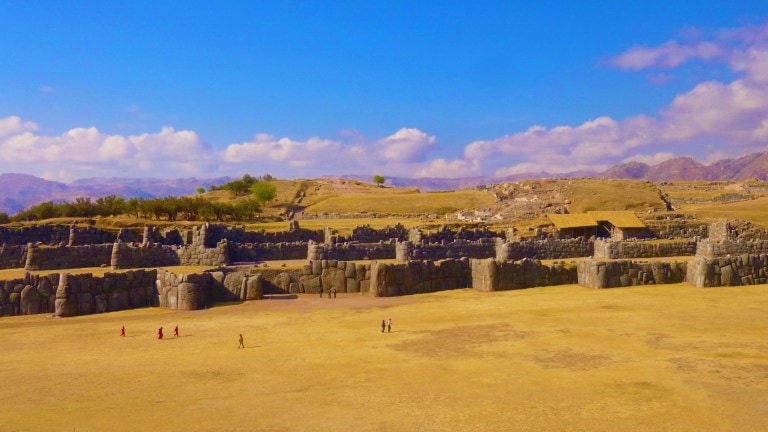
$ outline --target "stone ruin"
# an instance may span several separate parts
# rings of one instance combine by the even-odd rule
[[[30,270],[102,266],[117,269],[182,265],[208,265],[218,269],[192,274],[178,274],[171,270],[131,270],[97,277],[87,274],[52,273],[45,276],[27,274],[21,279],[0,281],[0,316],[41,313],[69,316],[151,306],[189,310],[204,308],[220,301],[251,301],[273,294],[319,293],[320,289],[374,296],[394,296],[462,288],[492,291],[577,283],[585,287],[604,288],[685,282],[699,287],[768,284],[768,235],[746,223],[719,220],[707,228],[711,238],[665,242],[568,239],[521,240],[512,228],[499,233],[485,229],[452,231],[445,226],[432,234],[400,226],[379,231],[365,225],[346,238],[326,229],[321,236],[302,229],[293,220],[285,232],[269,234],[259,232],[252,236],[241,229],[208,224],[188,229],[157,229],[148,225],[139,236],[127,229],[116,234],[113,242],[89,244],[80,243],[113,238],[93,228],[47,226],[38,230],[0,230],[0,238],[15,242],[36,239],[25,244],[0,244],[0,266],[25,267]],[[274,259],[306,259],[308,263],[300,269],[264,268],[253,263]],[[660,261],[643,263],[644,258],[695,255],[691,262]],[[234,240],[257,239],[295,240],[291,242],[242,243]],[[577,263],[562,261],[579,257],[592,257]],[[542,264],[543,259],[557,260],[552,264]],[[393,259],[394,263],[378,262]]]

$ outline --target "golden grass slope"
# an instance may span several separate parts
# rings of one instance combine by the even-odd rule
[[[768,286],[698,289],[681,284],[601,290],[564,286],[492,293],[463,290],[397,298],[373,298],[344,293],[337,301],[304,295],[294,300],[266,300],[191,312],[147,309],[63,319],[29,316],[0,318],[0,345],[4,357],[0,367],[0,430],[21,431],[376,431],[758,431],[768,424],[768,320]],[[167,336],[178,323],[182,337],[156,340],[157,327],[164,326]],[[393,333],[380,334],[380,322],[392,317]],[[238,333],[244,334],[246,349],[237,349]],[[128,338],[117,336],[125,324]]]
[[[647,181],[626,180],[582,179],[576,180],[562,180],[565,198],[571,201],[570,213],[582,213],[599,210],[643,210],[649,208],[664,209],[665,205],[661,197],[661,193],[657,186]]]
[[[495,202],[495,198],[491,193],[474,190],[461,190],[450,192],[417,193],[419,192],[395,194],[348,195],[331,198],[306,208],[307,213],[319,214],[326,213],[372,213],[390,215],[431,213],[442,214],[454,212],[464,209],[489,206]]]
[[[740,219],[748,221],[761,226],[768,227],[768,198],[759,198],[752,200],[719,204],[702,204],[683,206],[683,212],[694,214],[697,218],[728,219]]]

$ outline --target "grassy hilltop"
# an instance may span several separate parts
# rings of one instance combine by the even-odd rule
[[[350,179],[322,178],[320,179],[270,180],[275,187],[274,199],[262,203],[256,219],[224,221],[257,230],[277,231],[284,230],[289,216],[299,220],[301,227],[316,229],[329,226],[345,234],[357,225],[368,224],[377,228],[401,223],[408,227],[416,226],[428,228],[445,223],[456,225],[468,223],[459,221],[456,216],[458,211],[483,211],[486,217],[498,215],[483,222],[491,225],[506,226],[513,225],[525,232],[548,225],[546,213],[578,213],[594,210],[632,210],[642,217],[658,218],[671,213],[704,220],[718,218],[743,219],[762,226],[768,225],[768,183],[754,180],[742,182],[651,182],[643,180],[585,179],[553,179],[521,181],[453,191],[424,193],[414,188],[382,187]],[[140,227],[146,224],[179,226],[202,223],[195,220],[138,217],[125,214],[119,216],[76,218],[55,218],[33,223],[70,223],[76,219],[80,223],[115,229],[119,227]],[[235,205],[251,199],[249,194],[234,196],[229,190],[215,190],[189,196],[211,202]]]

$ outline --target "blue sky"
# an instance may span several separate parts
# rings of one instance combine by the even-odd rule
[[[443,1],[262,1],[244,2],[0,1],[0,172],[24,172],[59,180],[97,176],[164,177],[263,174],[285,177],[380,173],[385,175],[450,177],[603,168],[629,159],[654,163],[676,155],[689,155],[705,163],[765,149],[768,138],[768,58],[768,1],[698,1],[695,8],[683,1],[545,1],[541,2]]]

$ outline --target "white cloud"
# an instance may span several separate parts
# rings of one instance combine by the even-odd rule
[[[719,44],[711,42],[698,42],[687,44],[680,44],[675,41],[670,41],[656,47],[636,46],[617,56],[609,59],[608,63],[619,68],[635,70],[650,68],[674,68],[692,59],[711,60],[724,55],[724,50]]]
[[[435,149],[436,138],[414,128],[402,128],[393,134],[379,141],[377,147],[377,152],[379,156],[386,160],[398,162],[414,162],[423,161],[428,153]]]
[[[37,126],[31,122],[23,122],[18,116],[0,119],[0,167],[5,171],[15,171],[18,165],[35,166],[39,171],[58,178],[70,178],[86,171],[121,175],[120,170],[130,169],[132,174],[165,176],[177,174],[183,175],[200,171],[209,159],[209,154],[196,133],[191,131],[177,131],[170,127],[163,127],[160,132],[131,136],[111,135],[102,133],[96,128],[75,128],[57,136],[36,135]],[[162,168],[163,172],[150,172],[155,168]]]
[[[235,164],[265,162],[282,162],[294,167],[302,167],[337,158],[342,147],[340,142],[313,137],[305,141],[299,141],[288,138],[282,138],[278,139],[268,134],[258,134],[249,142],[238,144],[231,144],[225,149],[223,158],[225,162]]]
[[[463,160],[463,159],[448,160],[440,158],[426,162],[422,167],[415,172],[415,177],[457,178],[462,177],[480,175],[480,166],[478,161]]]
[[[0,138],[21,134],[25,132],[32,132],[37,130],[38,126],[32,122],[26,122],[17,116],[8,116],[10,117],[0,118]]]

